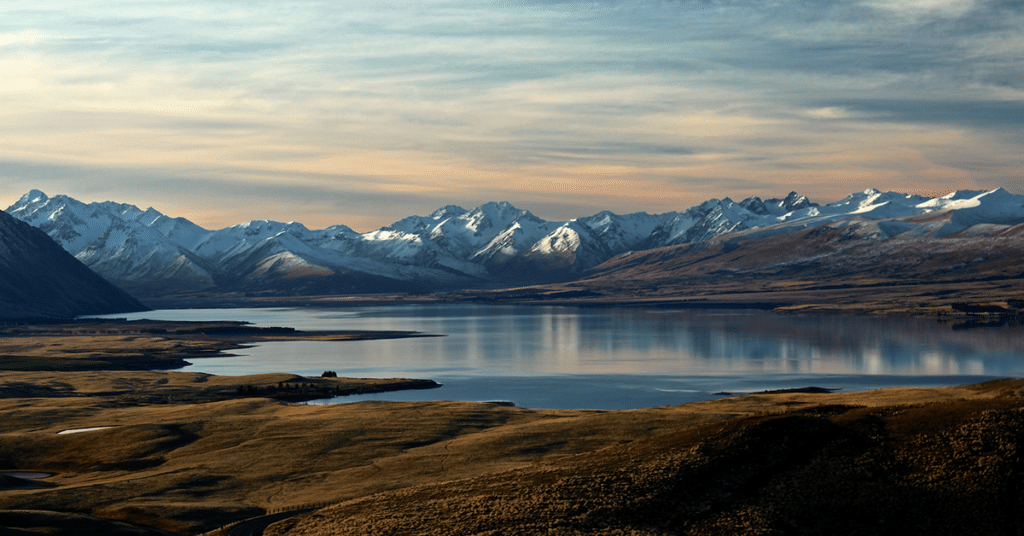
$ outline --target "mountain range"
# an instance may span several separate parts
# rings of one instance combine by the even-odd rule
[[[561,287],[532,290],[537,296],[586,295],[592,300],[615,296],[615,301],[653,302],[682,299],[705,308],[711,303],[765,307],[796,312],[880,313],[940,316],[981,313],[1024,316],[1024,198],[999,189],[985,192],[956,192],[941,198],[922,198],[891,193],[865,192],[815,210],[818,214],[723,235],[706,241],[620,255]],[[514,299],[508,291],[488,299]]]
[[[87,204],[62,195],[52,197],[33,189],[6,212],[43,230],[77,258],[110,281],[141,298],[199,292],[237,292],[294,295],[491,289],[569,281],[618,282],[657,280],[678,286],[693,282],[769,279],[783,273],[808,279],[873,274],[879,277],[944,277],[970,271],[980,277],[1006,276],[1014,271],[1024,229],[1024,198],[1000,189],[989,191],[960,191],[934,198],[869,189],[821,206],[794,192],[783,198],[712,199],[683,211],[653,215],[641,212],[621,216],[607,211],[567,221],[547,221],[505,202],[485,204],[469,210],[451,204],[425,216],[410,216],[373,232],[359,233],[342,224],[315,231],[295,222],[253,221],[217,230],[206,230],[183,218],[171,218],[154,209],[110,202]]]
[[[360,234],[341,224],[314,231],[297,222],[253,221],[211,232],[183,218],[171,218],[156,210],[112,202],[84,203],[60,194],[52,197],[34,189],[7,209],[7,213],[43,230],[72,254],[107,279],[138,296],[147,297],[197,291],[326,294],[360,292],[423,291],[504,286],[566,280],[623,252],[699,241],[730,232],[766,225],[813,206],[806,198],[793,194],[783,199],[712,200],[682,212],[653,215],[642,213],[619,215],[607,212],[563,222],[549,222],[506,202],[488,203],[470,210],[455,206],[445,206],[426,216],[411,216],[374,231]]]

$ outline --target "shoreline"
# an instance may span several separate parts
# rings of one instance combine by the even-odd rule
[[[201,404],[237,400],[255,399],[296,403],[335,397],[409,390],[435,389],[443,385],[429,379],[384,378],[313,377],[287,373],[279,373],[226,376],[190,372],[158,371],[107,370],[103,371],[0,371],[0,399],[71,399],[78,400],[89,399],[105,407],[127,407],[152,405]]]
[[[997,325],[1024,325],[1024,308],[1008,304],[1006,284],[1016,287],[1021,283],[1015,280],[1008,283],[999,281],[976,281],[961,283],[898,282],[827,287],[760,290],[741,288],[698,287],[684,293],[672,288],[660,292],[657,285],[621,291],[576,282],[515,288],[464,290],[423,294],[396,294],[277,296],[250,297],[238,294],[150,297],[142,300],[157,309],[208,308],[340,307],[460,304],[533,306],[558,306],[588,308],[625,308],[762,310],[784,315],[873,316],[932,319],[961,328]]]
[[[33,324],[0,324],[0,398],[53,398],[90,397],[105,399],[105,403],[123,406],[135,404],[198,403],[245,398],[261,398],[291,402],[305,402],[332,397],[416,389],[432,389],[442,386],[431,379],[387,378],[339,378],[336,374],[313,377],[284,373],[225,376],[175,371],[189,364],[189,360],[225,357],[228,352],[254,343],[276,341],[349,341],[438,336],[410,331],[302,331],[286,327],[258,327],[235,321],[198,322],[109,319],[81,319]]]
[[[258,327],[235,321],[202,322],[107,319],[80,319],[30,324],[0,323],[0,355],[5,356],[1,365],[4,370],[28,371],[173,370],[189,365],[188,359],[216,358],[225,356],[227,351],[243,348],[248,344],[275,341],[348,341],[440,336],[410,331],[368,331],[364,330],[302,331],[284,327]]]
[[[311,405],[294,403],[346,394],[438,387],[434,380],[340,378],[328,370],[318,378],[285,373],[226,376],[165,370],[93,369],[119,363],[138,364],[189,356],[215,356],[229,348],[260,340],[352,340],[425,335],[412,332],[302,332],[288,328],[259,328],[235,322],[84,321],[30,326],[0,326],[0,353],[22,355],[22,363],[50,370],[0,371],[0,461],[5,473],[47,473],[36,481],[7,475],[0,479],[0,507],[7,521],[60,534],[73,515],[77,528],[87,516],[98,534],[231,534],[231,526],[266,528],[266,534],[375,533],[382,523],[425,521],[401,534],[467,535],[483,532],[472,520],[496,518],[502,529],[528,535],[548,533],[533,521],[547,518],[591,534],[609,526],[643,530],[652,512],[666,511],[660,503],[635,503],[662,496],[682,512],[709,506],[725,520],[742,516],[750,504],[788,519],[806,514],[808,524],[835,510],[831,503],[804,514],[808,500],[766,491],[813,489],[825,479],[830,490],[850,490],[847,501],[869,496],[873,502],[857,503],[855,511],[889,508],[894,500],[911,513],[934,503],[914,499],[948,492],[961,502],[965,488],[981,520],[1003,515],[998,506],[1022,467],[1012,447],[1024,431],[1024,379],[1006,379],[948,387],[897,387],[833,393],[831,387],[796,387],[718,397],[698,402],[623,410],[542,409],[483,402],[433,401]],[[999,455],[959,448],[981,438]],[[695,527],[711,518],[702,514],[684,518]]]

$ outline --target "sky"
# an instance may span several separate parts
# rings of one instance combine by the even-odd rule
[[[547,220],[565,220],[607,210],[619,213],[681,211],[710,198],[782,197],[792,190],[824,203],[869,188],[937,196],[958,189],[1004,189],[1024,195],[1024,3],[1019,0],[656,0],[579,2],[430,0],[328,1],[3,1],[0,9],[0,209],[34,188],[88,202],[114,200],[185,217],[211,230],[255,219],[302,222],[313,229],[341,223],[363,232],[449,204],[470,208],[489,201],[508,201]]]

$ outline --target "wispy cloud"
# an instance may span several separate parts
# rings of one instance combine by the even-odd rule
[[[292,212],[303,221],[382,225],[411,212],[427,213],[441,203],[474,204],[494,199],[543,204],[551,217],[577,217],[596,207],[621,211],[682,209],[708,196],[781,195],[792,189],[823,198],[870,186],[940,191],[953,187],[1011,186],[1024,180],[1018,157],[1024,102],[1024,6],[1011,0],[865,0],[860,2],[719,0],[611,0],[584,2],[434,0],[430,2],[225,2],[63,2],[49,11],[32,2],[6,1],[0,8],[0,126],[6,135],[0,150],[0,176],[7,177],[0,201],[14,201],[32,181],[50,184],[52,193],[81,187],[66,177],[88,176],[92,191],[117,198],[151,195],[141,204],[190,206],[161,181],[185,185],[206,198],[234,195],[245,202],[204,215],[208,225]],[[143,179],[134,193],[121,186],[122,175],[96,170],[118,170]],[[252,194],[275,191],[273,203]]]

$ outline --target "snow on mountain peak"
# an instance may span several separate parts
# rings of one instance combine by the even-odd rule
[[[1001,187],[994,190],[982,193],[970,199],[959,202],[954,202],[957,206],[953,210],[951,221],[955,226],[966,227],[982,223],[1008,225],[1016,225],[1024,222],[1024,196],[1013,195]]]
[[[769,215],[769,209],[761,199],[755,195],[740,202],[740,206],[753,213],[759,215]]]
[[[447,218],[460,216],[469,211],[457,205],[447,205],[436,210],[429,215],[428,218],[438,220]]]
[[[25,204],[44,203],[50,199],[45,193],[41,191],[36,189],[32,189],[20,199],[17,205]]]
[[[940,199],[953,200],[957,200],[973,198],[987,192],[984,190],[957,190],[938,198]],[[1003,190],[1000,187],[999,190]]]
[[[251,274],[274,272],[304,274],[357,272],[415,282],[494,281],[513,266],[528,278],[533,271],[557,268],[567,273],[589,269],[620,253],[710,240],[728,233],[764,228],[764,232],[774,234],[850,220],[883,230],[872,237],[883,240],[925,225],[944,225],[942,233],[929,231],[930,236],[943,237],[979,223],[1009,225],[1024,223],[1024,199],[1001,188],[987,192],[962,191],[935,199],[868,188],[821,207],[793,191],[783,198],[710,199],[684,211],[653,215],[641,212],[621,216],[607,210],[565,222],[548,222],[505,201],[485,203],[469,211],[456,205],[443,206],[427,216],[411,216],[371,233],[358,233],[342,225],[312,232],[300,223],[257,220],[210,232],[182,218],[171,218],[152,208],[144,209],[110,202],[85,204],[65,196],[49,197],[34,189],[7,210],[11,215],[37,226],[110,280],[127,281],[159,277],[187,277],[209,286],[217,278],[239,281]],[[949,220],[928,219],[900,221],[904,217],[936,213],[948,210]],[[173,287],[154,280],[150,284],[163,290]]]
[[[589,217],[581,218],[575,218],[570,221],[580,221],[592,227],[597,226],[603,226],[612,224],[614,219],[616,218],[616,215],[610,211],[606,210],[603,210]]]
[[[271,220],[253,220],[233,227],[239,230],[247,237],[258,237],[261,239],[277,235],[286,232],[294,234],[302,234],[309,231],[302,223],[290,222],[284,223]]]
[[[795,191],[791,191],[786,198],[782,200],[780,206],[788,212],[789,212],[815,206],[818,206],[813,203],[805,196],[797,194]]]
[[[475,227],[481,225],[496,225],[500,223],[507,225],[511,223],[516,219],[529,214],[528,211],[518,209],[505,200],[500,202],[489,202],[484,204],[461,216],[471,223]]]

